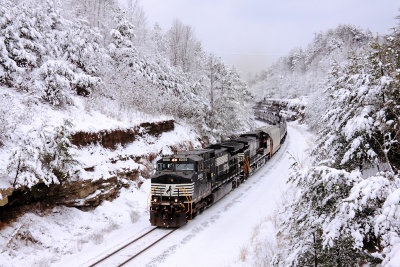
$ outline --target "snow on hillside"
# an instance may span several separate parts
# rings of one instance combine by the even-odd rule
[[[328,76],[334,66],[346,63],[349,57],[369,47],[370,43],[373,39],[371,32],[352,25],[340,25],[335,28],[322,33],[316,33],[314,39],[304,48],[293,48],[288,55],[281,58],[266,70],[254,76],[249,83],[252,91],[259,98],[270,98],[274,97],[279,98],[297,98],[306,95],[310,95],[317,92],[320,97]]]
[[[83,163],[83,169],[88,160],[79,154],[113,154],[98,148],[74,150],[69,138],[74,132],[95,133],[116,130],[122,131],[136,126],[142,122],[155,122],[168,119],[177,121],[211,140],[251,128],[254,120],[251,110],[252,97],[245,83],[234,68],[228,66],[219,58],[204,51],[192,28],[176,20],[168,32],[158,27],[151,28],[143,22],[144,14],[139,3],[125,8],[117,2],[88,3],[80,1],[15,1],[3,0],[0,9],[0,93],[1,98],[0,113],[0,189],[6,187],[30,189],[43,182],[46,186],[86,178],[79,163]],[[121,168],[139,167],[128,159]],[[106,173],[106,167],[103,163],[102,173]],[[98,176],[97,171],[89,175]],[[185,138],[177,137],[184,142]]]
[[[61,125],[68,121],[71,125],[68,130],[72,133],[80,131],[95,132],[102,130],[125,129],[138,125],[143,122],[153,122],[171,119],[171,117],[165,116],[152,116],[144,114],[140,112],[131,113],[127,113],[117,118],[107,115],[98,111],[86,109],[87,102],[77,97],[74,100],[75,106],[69,106],[64,109],[55,109],[51,106],[45,105],[38,99],[32,98],[30,95],[16,92],[12,89],[5,87],[0,87],[0,94],[2,101],[0,116],[4,130],[2,134],[6,136],[2,139],[4,143],[0,148],[0,188],[6,188],[12,186],[15,173],[10,173],[8,166],[12,156],[18,147],[25,143],[35,149],[35,143],[38,147],[42,142],[43,133],[53,135]],[[132,153],[136,155],[144,155],[150,152],[159,152],[164,143],[168,145],[176,144],[182,141],[195,139],[195,133],[186,126],[177,125],[177,129],[172,133],[167,134],[163,139],[156,141],[150,138],[149,140],[138,140],[135,144],[129,145],[127,153]],[[89,166],[99,165],[105,160],[122,153],[123,148],[115,151],[106,150],[98,146],[82,149],[75,149],[71,152],[76,155],[76,159],[85,166],[89,164]],[[100,178],[97,173],[93,173],[94,177]],[[26,160],[34,161],[34,157]],[[155,144],[148,146],[149,142]]]
[[[133,233],[141,228],[145,221],[146,213],[145,208],[149,190],[149,183],[145,182],[140,189],[135,189],[133,186],[128,189],[122,189],[120,197],[112,202],[105,202],[99,207],[92,211],[88,212],[81,211],[75,208],[59,207],[55,207],[46,214],[36,213],[28,213],[19,218],[12,224],[3,229],[0,234],[0,238],[1,242],[4,246],[0,255],[0,266],[49,266],[60,260],[60,257],[73,254],[75,259],[77,254],[83,251],[86,252],[90,248],[97,252],[100,247],[105,247],[113,241],[108,241],[118,230],[117,243],[126,238],[126,232]],[[63,266],[74,266],[70,261]]]

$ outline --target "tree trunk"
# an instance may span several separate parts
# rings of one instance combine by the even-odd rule
[[[210,125],[213,126],[214,107],[214,65],[213,58],[211,55],[210,60],[210,97],[211,115],[211,121]]]

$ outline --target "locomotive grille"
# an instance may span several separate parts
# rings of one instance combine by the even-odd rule
[[[151,186],[152,194],[158,196],[171,196],[175,197],[188,195],[192,196],[193,195],[194,187],[194,183],[184,184],[160,184],[152,183]]]
[[[227,162],[228,162],[228,155],[223,155],[223,156],[216,158],[216,166],[219,166]]]

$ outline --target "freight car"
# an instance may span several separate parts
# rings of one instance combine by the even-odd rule
[[[280,119],[279,124],[261,127],[253,131],[243,134],[236,138],[212,145],[205,148],[179,152],[173,155],[165,156],[157,162],[156,172],[151,179],[151,195],[150,218],[151,225],[165,227],[179,227],[185,224],[200,212],[220,199],[243,182],[256,170],[265,164],[279,149],[287,136],[286,120]]]

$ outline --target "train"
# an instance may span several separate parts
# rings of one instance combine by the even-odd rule
[[[287,137],[287,124],[283,118],[279,118],[275,125],[267,125],[228,140],[208,146],[204,148],[178,152],[172,155],[167,155],[158,160],[155,173],[151,176],[150,221],[151,225],[166,228],[177,228],[184,225],[205,209],[219,200],[242,183],[267,162],[279,149]]]

